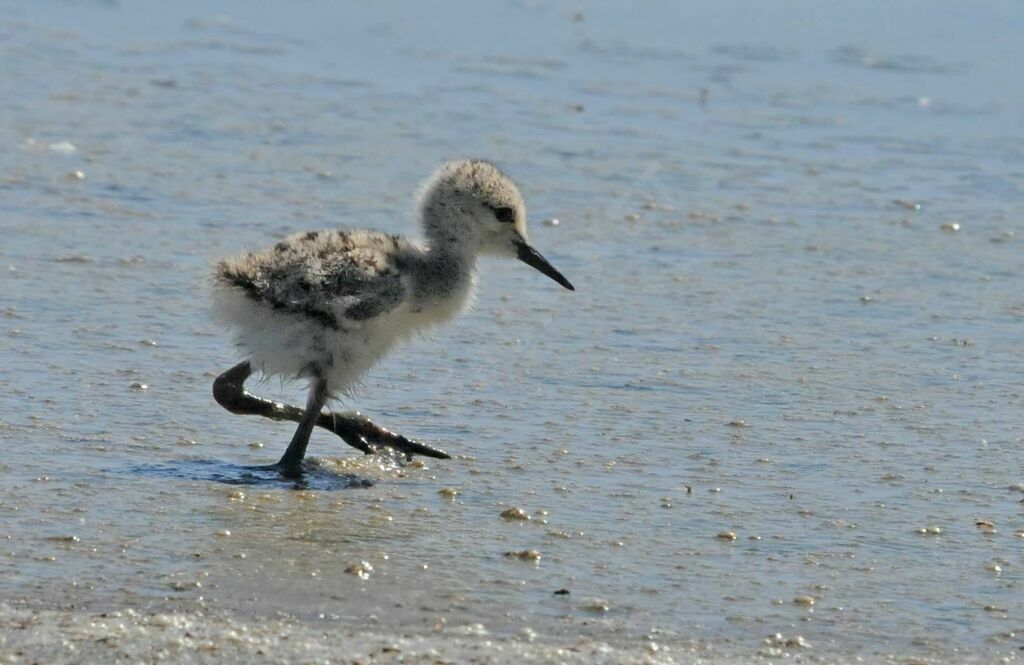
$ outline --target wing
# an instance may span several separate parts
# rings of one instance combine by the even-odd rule
[[[371,231],[347,231],[329,230],[295,234],[267,249],[223,262],[217,266],[216,277],[220,281],[243,289],[250,298],[271,305],[274,309],[304,316],[334,330],[345,330],[360,326],[365,321],[384,314],[399,305],[405,296],[399,269],[407,243],[399,237]]]

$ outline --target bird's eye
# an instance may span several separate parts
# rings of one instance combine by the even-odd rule
[[[499,222],[510,223],[515,222],[515,213],[512,207],[498,207],[493,209],[494,215]]]

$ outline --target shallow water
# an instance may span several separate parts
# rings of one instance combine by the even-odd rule
[[[6,389],[0,393],[0,599],[38,607],[226,610],[415,633],[480,623],[493,634],[591,635],[602,640],[704,641],[738,654],[754,654],[772,634],[805,637],[814,653],[956,658],[1018,653],[1024,624],[1024,350],[1023,345],[1024,90],[1018,81],[1024,13],[1010,1],[961,8],[927,3],[787,4],[785,10],[727,2],[683,10],[658,2],[637,13],[615,3],[459,3],[436,9],[306,2],[293,9],[229,2],[211,16],[204,3],[3,3],[0,16],[0,360]],[[209,318],[204,281],[211,260],[304,228],[354,225],[413,232],[412,192],[437,162],[463,154],[493,158],[519,181],[530,205],[533,241],[579,288],[570,294],[522,265],[486,261],[476,311],[396,354],[372,373],[352,404],[393,429],[440,445],[458,458],[409,466],[361,456],[325,432],[313,435],[314,470],[302,488],[251,468],[278,458],[292,426],[226,414],[209,396],[211,379],[238,360],[228,335]],[[299,403],[302,388],[268,382],[260,392]],[[527,548],[541,553],[537,563],[504,556]],[[512,506],[526,510],[528,522],[500,518]],[[365,560],[367,579],[344,571]]]

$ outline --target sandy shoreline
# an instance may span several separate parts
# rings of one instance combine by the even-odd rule
[[[669,648],[647,641],[620,648],[589,640],[546,642],[529,632],[513,638],[493,638],[481,625],[451,628],[432,634],[394,634],[339,630],[337,625],[275,619],[261,621],[205,612],[146,613],[130,609],[108,612],[21,609],[0,604],[0,661],[7,663],[159,662],[208,663],[456,663],[659,663],[696,662],[696,653],[676,654]]]
[[[23,609],[0,603],[0,663],[255,663],[339,663],[368,665],[372,663],[470,663],[491,664],[520,663],[642,663],[650,665],[783,662],[796,663],[912,663],[922,665],[945,663],[1015,662],[1017,653],[959,653],[920,655],[872,653],[837,653],[784,639],[766,640],[755,650],[728,643],[715,643],[696,640],[673,643],[639,640],[615,645],[584,637],[550,638],[525,630],[515,636],[493,636],[480,624],[449,627],[430,633],[394,633],[346,629],[335,623],[319,623],[293,619],[256,619],[206,611],[147,612],[131,609],[103,612],[80,610]]]

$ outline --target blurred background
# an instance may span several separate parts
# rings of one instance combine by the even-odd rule
[[[1023,6],[1016,2],[504,2],[0,2],[0,450],[0,597],[20,607],[206,612],[429,634],[513,636],[567,643],[581,636],[637,649],[705,647],[737,657],[804,649],[837,660],[862,656],[979,660],[1018,653],[1024,616],[1024,443],[1022,239],[1024,206]],[[319,432],[310,446],[318,467],[304,490],[247,473],[244,465],[273,462],[289,440],[291,425],[230,416],[209,397],[211,379],[239,360],[229,335],[209,317],[205,280],[212,261],[302,229],[356,226],[417,235],[414,192],[438,162],[467,155],[492,159],[518,181],[529,205],[532,241],[578,288],[570,294],[519,263],[484,261],[476,310],[382,363],[348,407],[462,457],[410,467],[359,455]],[[303,387],[268,383],[253,389],[296,403]],[[530,520],[501,519],[508,508],[521,508]],[[365,560],[373,569],[365,579],[350,569]],[[505,555],[535,549],[540,561]]]

